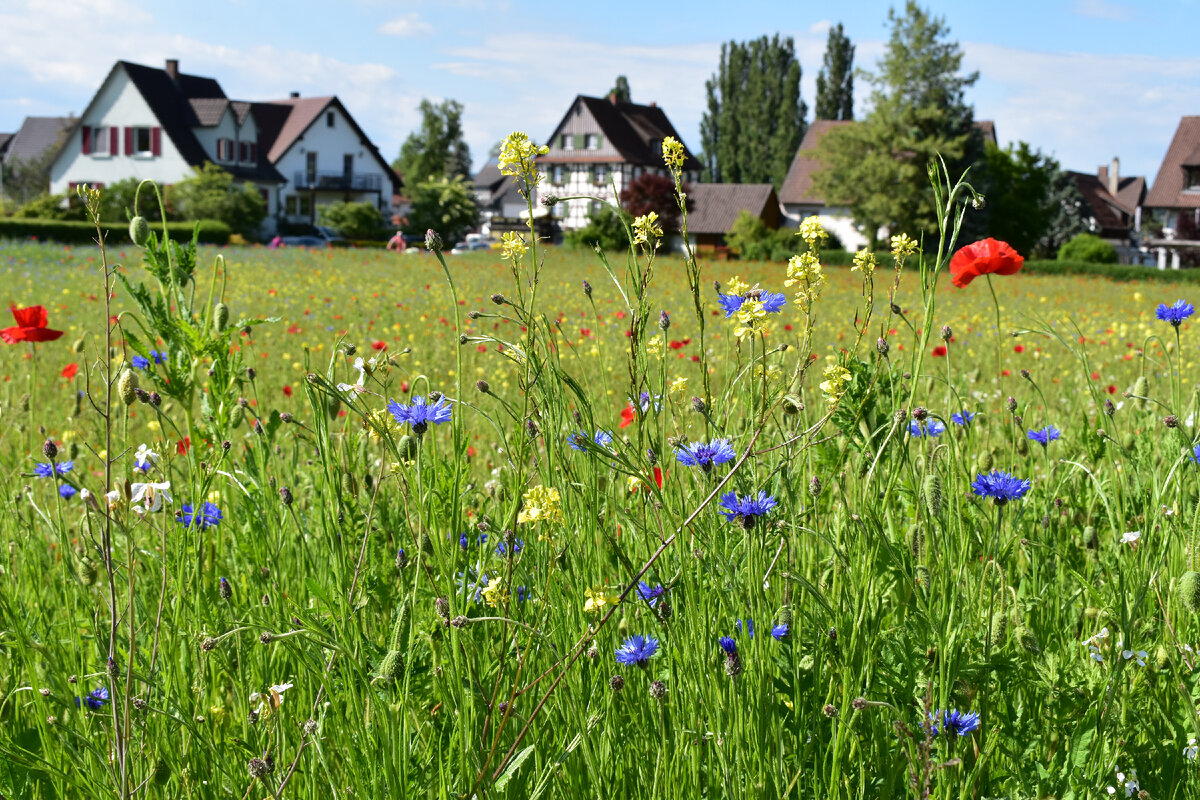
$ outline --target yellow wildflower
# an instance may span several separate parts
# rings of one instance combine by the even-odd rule
[[[647,341],[646,348],[647,355],[657,358],[661,358],[665,345],[665,334],[660,334]]]
[[[527,490],[523,497],[523,506],[518,516],[518,523],[557,522],[564,522],[564,517],[562,512],[560,495],[556,487],[536,486]]]
[[[770,380],[778,378],[781,374],[781,367],[777,364],[769,365],[764,372],[763,365],[760,363],[755,365],[754,372],[754,377],[759,378],[765,377]]]
[[[508,599],[509,595],[505,590],[502,579],[497,578],[490,581],[488,585],[482,590],[481,595],[484,601],[491,607],[495,607]]]
[[[586,601],[584,607],[585,612],[592,613],[598,613],[602,612],[604,608],[611,605],[615,606],[619,601],[619,596],[613,594],[603,587],[598,588],[589,588],[585,589],[585,593]]]
[[[827,366],[824,371],[825,380],[818,386],[830,404],[834,406],[845,392],[851,377],[850,372],[839,364],[834,363]]]
[[[536,185],[541,178],[536,166],[536,157],[550,152],[548,146],[537,146],[529,138],[526,133],[518,131],[509,134],[502,142],[498,163],[501,174],[524,179],[527,184]]]
[[[766,315],[762,302],[755,299],[746,299],[736,314],[739,325],[735,329],[734,334],[739,340],[759,330],[766,331],[766,326],[762,322]]]
[[[520,234],[513,232],[506,232],[501,235],[501,254],[503,258],[514,263],[518,262],[527,252],[527,246],[525,241]]]
[[[636,218],[631,225],[634,232],[634,244],[639,245],[648,250],[656,250],[664,233],[658,222],[658,214],[652,211],[647,214]]]
[[[817,216],[809,216],[802,223],[799,230],[799,235],[808,245],[811,250],[819,250],[822,245],[827,241],[828,235]]]
[[[673,137],[665,137],[662,142],[662,150],[664,162],[672,172],[678,174],[681,170],[685,155],[684,147],[680,141]]]
[[[728,295],[742,296],[746,294],[750,289],[749,285],[743,282],[739,276],[733,276],[726,284],[724,293]]]
[[[877,264],[874,254],[864,247],[856,253],[853,259],[852,271],[862,271],[869,276],[875,271]]]
[[[892,236],[890,240],[892,254],[897,259],[901,259],[916,252],[918,247],[917,242],[905,233]]]
[[[683,393],[687,387],[688,381],[688,377],[676,377],[669,386],[668,393],[674,395],[678,395]]]
[[[379,440],[382,432],[386,432],[394,438],[399,438],[403,433],[403,428],[386,409],[378,409],[370,413],[364,425],[371,440]]]
[[[825,278],[818,258],[812,250],[790,258],[787,268],[787,278],[784,283],[787,287],[796,286],[796,299],[802,310],[807,313],[811,310],[811,306],[820,298],[825,282]]]

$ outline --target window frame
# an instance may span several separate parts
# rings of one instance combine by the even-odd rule
[[[133,157],[153,157],[153,126],[132,126],[133,135]],[[145,148],[141,146],[143,135],[145,140]]]

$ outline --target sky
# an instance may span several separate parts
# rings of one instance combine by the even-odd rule
[[[464,131],[478,169],[495,143],[512,130],[524,130],[537,141],[546,141],[576,94],[606,95],[618,74],[627,75],[635,102],[658,102],[691,150],[700,151],[699,125],[705,106],[705,82],[717,69],[721,42],[778,34],[794,38],[802,72],[802,97],[812,109],[829,27],[840,22],[857,49],[854,66],[872,72],[887,42],[889,2],[729,1],[680,3],[477,0],[398,2],[391,0],[154,0],[0,0],[0,131],[14,131],[25,116],[81,114],[116,59],[161,66],[165,58],[179,58],[182,72],[216,77],[230,98],[249,100],[336,94],[389,161],[418,124],[420,99],[454,99],[464,104]],[[1011,0],[1002,4],[967,0],[921,4],[944,19],[964,54],[964,71],[979,70],[979,81],[966,92],[978,119],[993,119],[1001,145],[1022,140],[1058,159],[1066,169],[1091,172],[1117,155],[1122,175],[1143,175],[1152,182],[1181,116],[1200,113],[1200,56],[1195,45],[1200,0],[1159,0],[1154,3],[1107,0]],[[861,77],[855,82],[856,116],[866,113],[870,85]]]

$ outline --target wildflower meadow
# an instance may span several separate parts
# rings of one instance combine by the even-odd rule
[[[634,220],[624,252],[571,252],[513,233],[497,251],[450,256],[432,231],[425,252],[202,247],[164,238],[134,210],[129,239],[85,247],[0,243],[0,276],[14,316],[0,347],[0,796],[16,798],[651,797],[1192,797],[1197,793],[1200,475],[1198,338],[1188,285],[1022,274],[1022,257],[1001,241],[961,242],[958,229],[978,196],[937,165],[929,173],[941,224],[937,241],[891,236],[889,258],[862,251],[847,268],[823,261],[826,234],[814,218],[800,226],[788,265],[712,261],[687,249],[671,254],[654,214]],[[536,146],[516,133],[506,139],[500,165],[526,192],[539,181]],[[681,148],[663,147],[679,193]]]

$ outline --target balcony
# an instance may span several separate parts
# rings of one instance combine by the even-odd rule
[[[294,188],[303,190],[336,191],[380,192],[382,188],[382,176],[375,174],[348,174],[343,172],[325,171],[308,172],[304,171],[297,171],[294,175]]]

